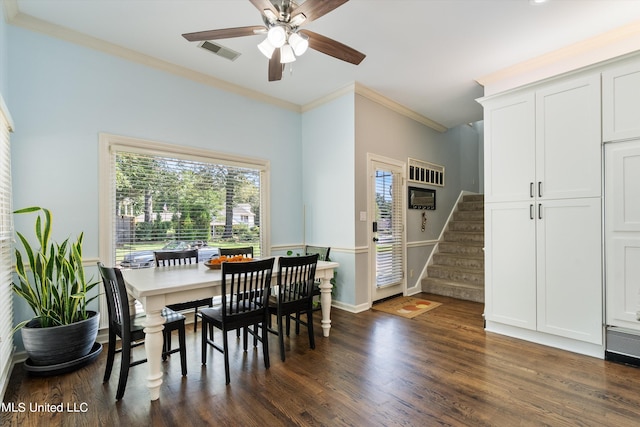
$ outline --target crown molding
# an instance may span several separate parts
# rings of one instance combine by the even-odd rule
[[[3,7],[5,16],[5,20],[7,23],[11,23],[11,21],[19,12],[19,11],[16,0],[4,0],[3,3]]]
[[[640,49],[640,20],[618,28],[514,65],[475,80],[485,88],[485,96],[492,95],[562,74],[573,71],[618,57],[636,51]]]
[[[301,110],[302,113],[312,110],[343,96],[344,95],[352,93],[355,93],[355,83],[352,83],[313,101],[309,103],[302,105]]]
[[[359,83],[354,82],[323,97],[302,106],[301,111],[304,112],[314,109],[346,94],[353,93],[362,96],[387,108],[416,121],[432,129],[442,133],[447,131],[448,128],[390,99]]]
[[[350,92],[358,94],[392,110],[427,126],[439,132],[445,132],[449,130],[444,126],[364,86],[358,83],[353,83],[303,106],[274,97],[201,73],[144,54],[46,21],[20,12],[16,0],[4,0],[5,17],[9,24],[44,34],[116,56],[170,73],[200,83],[299,113],[308,111]]]
[[[390,99],[359,83],[355,83],[355,93],[379,104],[400,114],[412,119],[428,127],[441,133],[447,132],[448,128],[443,125],[428,118],[412,110],[397,102]]]
[[[17,26],[33,31],[38,32],[96,50],[100,51],[151,67],[210,86],[250,98],[262,102],[270,104],[295,112],[301,112],[300,106],[256,91],[179,66],[109,42],[30,16],[19,11],[16,0],[4,0],[6,17],[9,24]]]

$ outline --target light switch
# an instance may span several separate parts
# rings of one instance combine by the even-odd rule
[[[360,214],[360,221],[367,221],[367,215],[366,211],[361,211]]]

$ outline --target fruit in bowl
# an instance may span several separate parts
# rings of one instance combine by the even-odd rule
[[[222,255],[222,256],[208,260],[204,264],[208,267],[212,269],[220,269],[222,263],[227,262],[248,262],[254,260],[251,258],[245,257],[241,255],[231,256]]]

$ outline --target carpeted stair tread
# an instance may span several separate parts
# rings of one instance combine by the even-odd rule
[[[462,283],[436,278],[429,277],[422,280],[422,290],[425,292],[471,301],[480,302],[484,302],[484,286],[466,283]]]
[[[449,253],[439,252],[433,255],[434,264],[437,265],[454,266],[468,268],[479,269],[484,270],[484,256],[481,254],[471,254]]]
[[[445,279],[463,283],[483,285],[484,283],[484,269],[479,269],[463,268],[454,266],[438,265],[432,265],[427,267],[428,276],[441,279]]]
[[[433,254],[432,264],[427,266],[427,275],[422,281],[422,290],[430,293],[479,302],[484,302],[484,195],[465,195],[457,205],[442,238],[437,247],[437,252]]]

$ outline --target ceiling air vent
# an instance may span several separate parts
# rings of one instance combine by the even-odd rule
[[[228,60],[233,61],[238,58],[241,54],[237,52],[225,47],[215,43],[208,41],[204,41],[198,45],[200,47]]]

